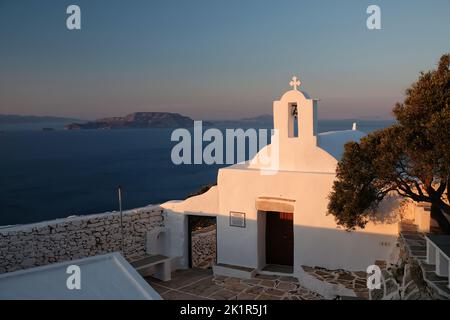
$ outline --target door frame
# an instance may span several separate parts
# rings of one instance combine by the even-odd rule
[[[193,220],[200,217],[213,218],[215,219],[216,235],[215,239],[216,247],[216,263],[218,260],[218,251],[217,238],[218,234],[217,225],[217,216],[197,215],[187,215],[187,234],[188,240],[187,238],[188,250],[188,267],[192,269],[192,228],[194,224]]]
[[[295,248],[294,225],[294,214],[295,213],[291,212],[267,211],[269,212],[265,212],[264,235],[264,245],[265,249],[264,256],[264,260],[265,265],[274,264],[276,263],[268,263],[268,247],[267,243],[269,239],[268,238],[268,234],[267,232],[268,228],[267,219],[268,215],[275,214],[279,216],[284,213],[292,215],[292,219],[290,225],[291,223],[292,248],[291,252],[288,254],[290,255],[289,260],[292,260],[292,264],[285,265],[288,266],[294,266]],[[281,243],[283,242],[281,239]]]

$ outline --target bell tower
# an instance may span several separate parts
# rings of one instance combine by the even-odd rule
[[[298,90],[298,87],[301,86],[301,82],[295,75],[289,85],[294,88],[293,89],[285,93],[279,101],[274,101],[273,109],[274,117],[274,129],[278,130],[281,147],[285,144],[295,140],[302,144],[310,144],[317,145],[317,100],[310,98],[307,93]]]

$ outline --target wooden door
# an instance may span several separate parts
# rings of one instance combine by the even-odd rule
[[[266,219],[266,264],[271,264],[293,266],[294,239],[293,238],[293,213],[267,212]]]

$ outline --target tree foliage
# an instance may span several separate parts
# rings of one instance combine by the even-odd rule
[[[334,183],[328,207],[328,212],[335,216],[337,223],[350,230],[364,227],[380,203],[388,193],[396,192],[401,196],[420,202],[431,202],[433,214],[443,229],[448,231],[450,226],[441,211],[450,213],[449,198],[450,170],[450,74],[449,70],[450,54],[441,56],[437,69],[421,74],[418,80],[408,89],[403,103],[397,103],[393,110],[397,123],[391,127],[373,132],[365,137],[358,143],[353,142],[346,144],[343,156],[337,167],[337,178]]]

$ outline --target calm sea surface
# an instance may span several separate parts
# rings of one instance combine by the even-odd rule
[[[0,225],[21,224],[64,217],[118,210],[116,189],[119,184],[124,187],[124,208],[128,209],[162,202],[173,199],[182,199],[207,184],[216,182],[217,169],[223,166],[193,165],[173,165],[170,157],[171,149],[177,143],[170,140],[172,129],[147,129],[143,130],[46,131],[34,130],[6,130],[0,134]],[[320,121],[319,132],[336,130],[351,129],[352,121]],[[391,121],[358,121],[359,130],[368,132],[391,125]],[[245,124],[237,123],[227,123],[228,128],[248,127],[269,128],[270,123]]]

